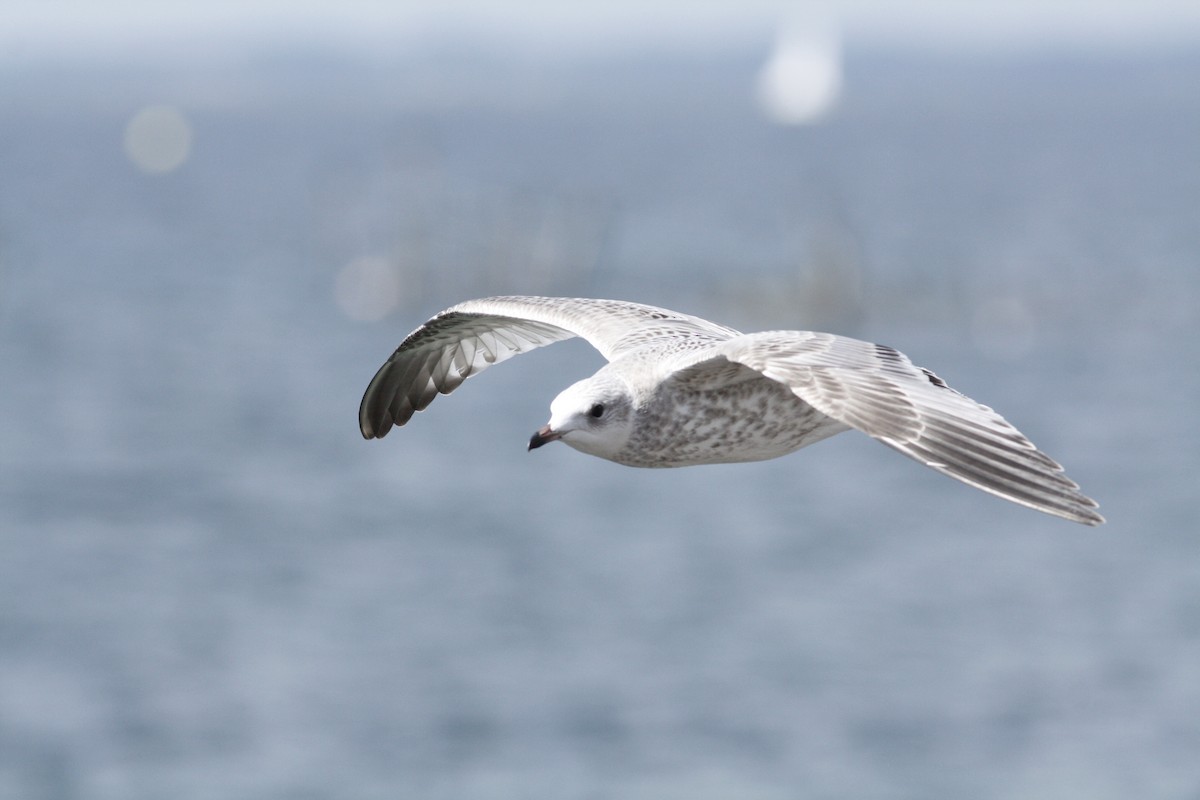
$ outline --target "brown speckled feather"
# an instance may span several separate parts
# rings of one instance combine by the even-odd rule
[[[1096,504],[1079,491],[1079,486],[1064,474],[1063,469],[996,412],[956,391],[930,371],[916,366],[894,348],[825,333],[781,331],[745,335],[713,347],[711,356],[683,370],[694,389],[708,370],[720,376],[730,363],[740,364],[771,380],[788,386],[798,398],[827,416],[871,436],[932,469],[1012,501],[1087,524],[1098,524],[1104,520],[1095,510]]]

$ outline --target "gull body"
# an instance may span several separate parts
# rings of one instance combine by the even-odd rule
[[[584,453],[630,466],[659,468],[774,459],[846,430],[857,429],[939,472],[1011,501],[1084,524],[1101,524],[1095,502],[1083,495],[1061,468],[997,413],[954,390],[932,372],[916,366],[894,348],[831,334],[806,331],[775,331],[745,334],[697,317],[637,303],[580,298],[496,297],[464,302],[438,314],[407,336],[367,387],[359,412],[360,429],[365,438],[379,438],[485,367],[551,342],[582,335],[610,361],[597,372],[563,390],[551,403],[549,421],[530,438],[529,450],[558,440]]]
[[[623,358],[601,369],[597,374],[564,390],[551,404],[551,420],[531,438],[531,449],[558,439],[576,450],[629,466],[659,468],[767,460],[782,456],[849,428],[798,398],[788,387],[775,381],[747,378],[738,382],[708,387],[690,385],[691,381],[643,379],[648,370]],[[754,420],[754,424],[729,424],[738,419]]]

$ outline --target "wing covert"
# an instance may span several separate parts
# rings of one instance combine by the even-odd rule
[[[696,317],[642,304],[609,300],[512,296],[470,300],[441,312],[409,334],[378,371],[364,393],[359,412],[360,429],[365,439],[384,437],[393,426],[404,425],[414,413],[427,407],[438,394],[449,394],[467,378],[513,356],[554,342],[579,336],[590,342],[608,361],[642,347],[681,340],[700,347],[738,335],[736,331]]]
[[[749,368],[769,379],[786,384],[801,399],[828,416],[865,433],[941,473],[1023,505],[1089,525],[1103,523],[1095,502],[1081,493],[1077,484],[1065,475],[1062,468],[995,411],[954,390],[931,371],[918,367],[894,348],[824,333],[785,331],[745,335],[714,347],[711,358],[682,369],[685,379],[696,381],[705,370],[733,362]]]

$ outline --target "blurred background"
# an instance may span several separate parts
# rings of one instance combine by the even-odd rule
[[[838,2],[329,3],[214,0],[206,4],[8,0],[0,33],[0,798],[953,798],[1196,798],[1200,792],[1200,569],[1197,511],[1200,296],[1200,4],[1170,0]],[[657,472],[626,469],[558,447],[523,452],[555,393],[602,363],[583,342],[556,344],[489,371],[381,442],[363,442],[355,426],[358,400],[372,374],[409,330],[448,304],[494,293],[580,294],[651,302],[741,327],[820,329],[891,344],[1013,421],[1098,499],[1109,524],[1091,530],[1006,503],[939,476],[854,433],[773,462]]]

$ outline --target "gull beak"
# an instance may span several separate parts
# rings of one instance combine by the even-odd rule
[[[528,450],[532,450],[540,447],[546,444],[557,440],[561,438],[561,434],[552,430],[548,423],[534,433],[529,442]]]

